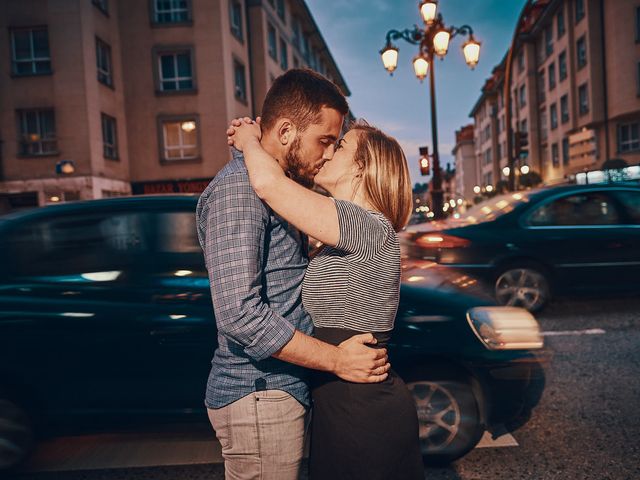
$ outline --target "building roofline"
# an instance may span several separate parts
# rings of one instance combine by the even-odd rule
[[[330,60],[338,78],[336,78],[338,85],[343,91],[344,95],[348,97],[351,93],[341,72],[326,42],[323,37],[317,24],[305,0],[293,0],[298,2],[303,12],[307,17],[313,28],[311,35],[316,35],[323,48],[319,51],[326,53]]]

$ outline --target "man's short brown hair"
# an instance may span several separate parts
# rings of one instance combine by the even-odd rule
[[[268,131],[275,127],[278,118],[287,118],[291,120],[299,131],[303,131],[311,124],[318,120],[320,111],[324,107],[333,108],[345,117],[349,109],[346,99],[338,87],[332,82],[323,76],[309,69],[292,69],[275,79],[266,96],[263,107],[261,124],[263,131]]]

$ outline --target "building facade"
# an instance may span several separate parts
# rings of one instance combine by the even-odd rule
[[[512,67],[510,84],[512,128],[523,144],[521,155],[515,161],[518,175],[524,164],[540,175],[545,183],[550,184],[571,181],[582,172],[600,170],[607,160],[621,158],[630,166],[640,164],[640,4],[633,0],[539,0],[528,7],[519,26]],[[497,185],[507,180],[509,159],[506,142],[504,87],[506,57],[484,85],[481,95],[470,115],[474,119],[476,162],[481,173],[482,186]]]
[[[0,0],[0,28],[6,32],[0,41],[0,212],[57,202],[120,195],[171,192],[200,192],[230,157],[223,131],[233,117],[258,115],[271,81],[291,67],[309,67],[329,77],[348,95],[348,89],[304,0],[153,0],[132,2],[125,0]]]
[[[475,196],[474,187],[481,184],[478,166],[476,159],[474,137],[474,125],[470,124],[463,127],[455,133],[456,144],[452,152],[455,160],[455,191],[464,199],[466,203],[472,203]]]

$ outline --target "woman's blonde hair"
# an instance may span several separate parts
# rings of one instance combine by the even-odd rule
[[[402,149],[396,139],[387,135],[380,130],[370,125],[365,120],[358,120],[351,125],[350,130],[356,130],[358,141],[354,159],[361,169],[360,184],[366,199],[373,207],[385,215],[393,225],[395,231],[400,231],[407,223],[412,211],[412,193],[411,182],[406,158]]]

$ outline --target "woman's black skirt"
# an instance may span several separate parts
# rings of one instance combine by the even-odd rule
[[[357,384],[344,381],[331,374],[316,371],[312,383],[313,410],[312,415],[310,457],[310,480],[366,479],[371,480],[420,480],[424,479],[424,469],[419,445],[417,412],[413,399],[402,379],[392,371],[384,382],[376,384]],[[334,328],[316,328],[314,336],[322,341],[336,345],[360,332]],[[391,336],[387,333],[376,334],[379,346],[385,346]]]

